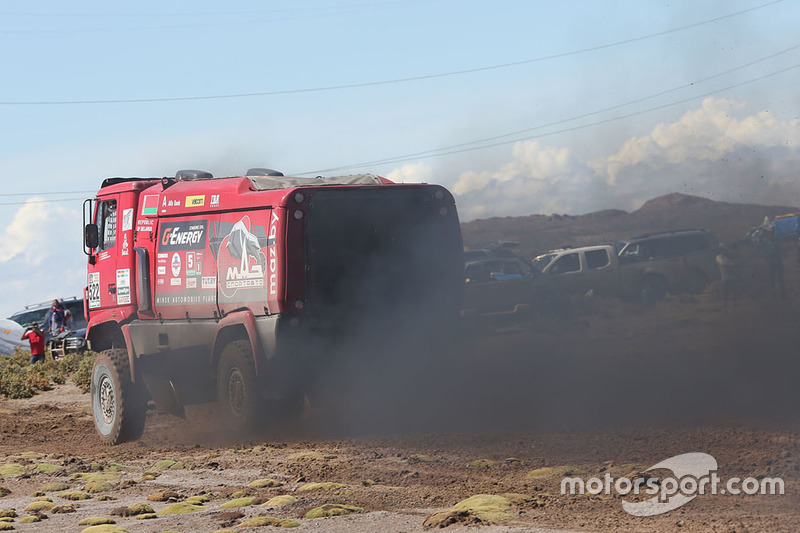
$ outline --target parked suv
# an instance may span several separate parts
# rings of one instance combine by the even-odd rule
[[[538,256],[532,263],[535,269],[550,280],[565,294],[583,294],[590,290],[596,294],[639,299],[646,301],[661,300],[666,293],[677,294],[686,293],[701,294],[708,283],[719,278],[716,256],[718,244],[714,234],[705,230],[681,230],[676,231],[638,235],[616,245],[599,245],[556,250]]]
[[[618,245],[621,268],[638,271],[633,273],[646,276],[648,286],[656,292],[656,298],[661,298],[667,292],[674,294],[686,293],[699,294],[703,292],[708,283],[718,280],[720,276],[716,260],[718,241],[712,232],[700,229],[693,229],[637,235]]]
[[[36,321],[45,332],[47,344],[56,355],[62,355],[67,352],[83,351],[86,347],[85,335],[87,324],[84,314],[83,298],[70,297],[59,300],[71,316],[68,326],[69,332],[51,338],[49,328],[44,326],[53,300],[29,305],[22,310],[12,315],[9,319],[23,326]]]

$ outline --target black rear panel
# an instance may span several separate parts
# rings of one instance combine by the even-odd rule
[[[449,194],[435,198],[434,194],[442,189],[436,186],[355,188],[315,191],[311,198],[305,226],[307,269],[306,278],[307,316],[330,323],[362,323],[368,319],[387,319],[416,317],[427,320],[458,312],[463,284],[463,248],[456,210]]]

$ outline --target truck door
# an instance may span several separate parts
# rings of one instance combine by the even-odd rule
[[[562,255],[553,260],[547,270],[557,288],[565,294],[574,294],[586,292],[582,290],[583,284],[583,278],[581,270],[581,260],[579,252],[570,252]]]
[[[597,248],[599,249],[587,250],[582,253],[582,259],[585,265],[586,275],[586,284],[580,289],[594,290],[596,294],[603,295],[614,295],[618,290],[618,275],[617,268],[612,256],[610,248]]]
[[[97,248],[93,250],[88,267],[87,292],[87,305],[90,310],[113,308],[133,305],[132,277],[134,265],[133,242],[133,225],[136,196],[133,192],[103,196],[96,202],[95,219],[99,232],[99,243]]]

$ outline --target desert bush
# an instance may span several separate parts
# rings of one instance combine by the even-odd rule
[[[44,365],[38,364],[27,366],[24,370],[26,382],[31,389],[35,391],[43,391],[52,389],[50,376]]]
[[[44,364],[29,365],[30,352],[17,347],[12,355],[0,357],[0,394],[10,398],[28,398],[34,395],[37,391],[50,390],[53,384],[64,384],[70,374],[76,385],[84,392],[88,392],[94,356],[93,352],[86,352],[82,354],[69,354],[55,362],[48,352]]]
[[[94,352],[85,352],[82,357],[78,360],[76,367],[72,374],[72,382],[81,389],[84,393],[88,393],[90,389],[91,377],[95,355]]]
[[[10,398],[28,398],[34,395],[34,391],[28,381],[25,370],[29,364],[30,353],[17,347],[14,353],[6,357],[0,357],[0,393]]]

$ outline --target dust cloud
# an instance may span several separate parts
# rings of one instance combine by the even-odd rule
[[[770,294],[760,249],[742,244],[736,255],[741,266],[740,297],[736,305],[722,308],[718,284],[711,284],[702,296],[672,296],[652,307],[611,298],[595,300],[592,312],[585,312],[573,302],[571,316],[559,318],[536,317],[480,318],[418,332],[420,323],[441,324],[441,317],[416,307],[397,308],[395,315],[367,325],[337,345],[323,348],[329,363],[319,374],[309,393],[312,409],[308,427],[321,436],[361,436],[384,433],[562,431],[607,430],[630,427],[713,425],[718,424],[794,425],[800,422],[798,376],[800,372],[800,331],[796,326],[799,317],[800,264],[796,264],[794,243],[784,244],[787,298]]]

